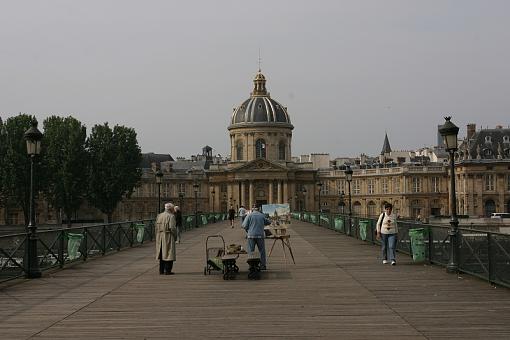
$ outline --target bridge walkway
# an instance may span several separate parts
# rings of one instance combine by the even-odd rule
[[[447,274],[444,268],[414,263],[405,255],[398,256],[398,266],[381,265],[379,248],[311,224],[293,221],[290,232],[296,264],[285,263],[281,247],[276,246],[261,280],[253,281],[247,279],[247,267],[242,256],[238,261],[241,271],[236,280],[224,281],[220,274],[203,275],[206,236],[218,233],[224,236],[227,243],[244,243],[244,231],[237,226],[233,230],[224,222],[189,231],[183,235],[183,241],[178,247],[173,276],[159,275],[151,243],[47,274],[41,279],[9,283],[0,288],[0,330],[2,339],[89,339],[248,338],[282,338],[305,339],[319,338],[380,339],[510,339],[510,290],[492,286],[476,278]]]

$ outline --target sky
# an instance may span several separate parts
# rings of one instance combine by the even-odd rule
[[[483,128],[510,125],[510,1],[387,0],[317,1],[285,0],[272,1],[210,0],[164,1],[96,0],[0,1],[0,117],[4,120],[21,112],[35,115],[40,122],[50,115],[72,116],[81,121],[89,131],[96,124],[124,125],[135,129],[143,152],[165,153],[185,157],[201,153],[202,146],[211,145],[214,154],[229,155],[228,127],[233,109],[250,96],[261,56],[261,65],[271,97],[287,107],[294,128],[292,150],[294,156],[312,153],[329,153],[332,157],[380,154],[386,132],[393,150],[408,150],[434,145],[437,140],[437,127],[447,114],[460,129],[460,137],[466,134],[466,124],[474,123]]]

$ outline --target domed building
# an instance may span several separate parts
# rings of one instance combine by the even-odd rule
[[[266,159],[274,161],[290,161],[291,151],[291,143],[293,126],[290,120],[287,108],[272,98],[266,88],[266,79],[263,74],[259,71],[254,80],[254,88],[249,99],[246,100],[235,109],[232,115],[230,126],[227,128],[230,132],[231,152],[231,159],[235,162],[242,162],[251,161],[255,159]]]
[[[291,159],[291,147],[293,126],[286,107],[271,97],[266,87],[266,78],[259,70],[253,81],[254,86],[249,98],[245,100],[233,110],[228,128],[231,148],[231,161],[224,165],[211,165],[207,173],[211,190],[215,194],[211,196],[211,206],[213,210],[226,210],[231,204],[235,209],[242,205],[248,208],[254,204],[289,203],[296,207],[298,199],[304,200],[295,192],[301,193],[305,183],[313,185],[316,172],[310,168],[305,169],[302,163],[294,163]]]

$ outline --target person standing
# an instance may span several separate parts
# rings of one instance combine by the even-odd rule
[[[234,227],[235,211],[232,205],[231,205],[229,210],[228,212],[228,216],[231,224],[231,228],[235,228]]]
[[[382,264],[387,264],[389,260],[392,265],[396,265],[396,248],[398,232],[397,225],[397,220],[398,216],[392,212],[392,204],[386,203],[384,207],[385,211],[380,215],[376,226],[377,234],[377,239],[381,240],[382,256],[383,259]]]
[[[176,243],[178,243],[178,245],[181,241],[181,236],[183,225],[182,214],[181,210],[179,206],[174,206],[176,224],[177,232],[177,238]]]
[[[271,224],[271,220],[267,219],[265,215],[259,211],[255,204],[252,208],[251,212],[244,220],[242,226],[247,232],[247,249],[248,253],[253,253],[256,245],[260,253],[261,266],[261,270],[266,270],[266,263],[265,240],[265,235],[264,226]]]
[[[243,205],[241,205],[241,206],[238,213],[240,217],[241,221],[241,225],[243,223],[245,218],[246,218],[247,212]]]
[[[174,214],[174,205],[171,203],[165,203],[165,211],[157,215],[155,230],[156,232],[156,257],[159,261],[159,274],[171,275],[175,274],[172,271],[173,263],[176,259],[176,254],[175,239],[177,234],[176,221]]]

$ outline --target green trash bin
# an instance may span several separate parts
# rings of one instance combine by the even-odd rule
[[[208,221],[206,215],[203,215],[201,216],[202,220],[202,225],[207,225]]]
[[[84,234],[67,233],[68,243],[68,248],[67,246],[68,253],[68,257],[70,261],[77,259],[82,255],[79,251],[81,243],[84,237]]]
[[[334,226],[335,230],[344,232],[344,221],[342,217],[336,217],[334,221]]]
[[[137,242],[142,243],[144,238],[145,228],[145,224],[141,223],[137,223],[139,224],[135,224],[136,234],[136,236]]]
[[[367,232],[370,222],[369,220],[360,220],[359,223],[359,231],[360,239],[364,241],[367,239]]]
[[[426,260],[426,249],[425,238],[427,235],[427,229],[422,228],[409,229],[409,236],[411,243],[411,249],[412,253],[413,261],[418,262],[422,262]]]

